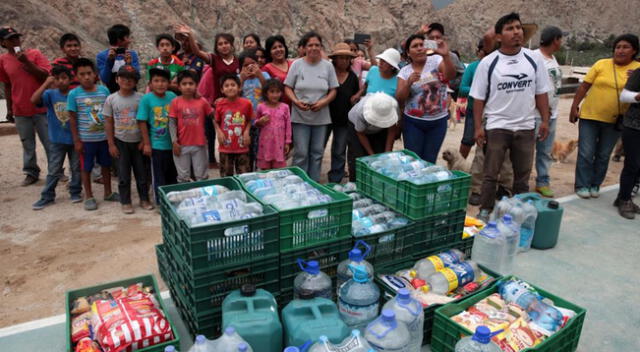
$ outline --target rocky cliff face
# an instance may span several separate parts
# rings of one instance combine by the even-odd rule
[[[83,41],[85,55],[92,57],[107,46],[106,28],[115,23],[124,23],[132,29],[135,49],[140,51],[143,63],[155,55],[154,35],[170,30],[172,24],[186,23],[196,29],[207,49],[212,50],[214,33],[221,31],[231,32],[238,37],[256,31],[263,39],[272,34],[279,33],[284,35],[293,47],[303,32],[314,29],[326,38],[325,46],[329,47],[336,41],[353,36],[354,32],[372,33],[378,52],[389,46],[397,46],[400,41],[422,24],[437,21],[444,24],[453,47],[468,53],[481,34],[502,15],[511,11],[519,12],[524,22],[535,22],[541,27],[551,24],[557,25],[581,39],[605,38],[611,34],[627,32],[640,33],[640,23],[637,16],[640,9],[629,1],[576,0],[498,0],[494,1],[460,0],[441,10],[435,10],[430,0],[298,0],[237,1],[225,0],[62,0],[52,1],[32,0],[7,0],[0,3],[0,24],[13,26],[24,34],[24,47],[38,47],[50,58],[60,56],[57,41],[60,35],[66,32],[75,32]]]

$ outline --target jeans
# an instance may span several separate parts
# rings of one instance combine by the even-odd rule
[[[292,164],[299,167],[309,175],[309,177],[315,181],[319,181],[324,149],[325,138],[328,126],[326,125],[310,125],[299,123],[293,123],[292,126],[294,149],[293,161]]]
[[[191,170],[193,170],[193,174],[196,181],[204,180],[208,179],[207,150],[206,146],[202,145],[203,146],[181,146],[181,151],[180,156],[173,156],[177,172],[177,181],[180,183],[191,182]]]
[[[23,150],[23,172],[25,175],[29,175],[35,178],[38,178],[41,171],[37,163],[36,146],[36,134],[37,134],[45,150],[48,160],[50,155],[48,133],[48,125],[46,115],[42,114],[36,114],[32,116],[15,116],[15,125],[21,141]]]
[[[579,124],[578,157],[577,155],[575,178],[575,189],[594,187],[599,187],[602,183],[606,175],[611,154],[620,135],[619,131],[615,130],[614,124],[599,121],[584,119],[580,119]]]
[[[136,185],[140,201],[149,201],[149,192],[146,168],[144,159],[148,158],[139,150],[139,142],[135,143],[124,142],[116,138],[115,140],[117,148],[120,154],[118,159],[119,179],[118,189],[119,191],[121,204],[131,204],[131,173],[133,169]]]
[[[404,115],[403,135],[405,148],[414,152],[422,159],[432,163],[435,163],[447,131],[447,123],[449,116],[444,117],[440,119],[432,121],[420,120]]]
[[[205,121],[205,134],[207,139],[208,159],[209,163],[216,163],[215,151],[216,137],[216,133],[213,120],[208,118]]]
[[[347,145],[348,129],[347,125],[330,125],[329,127],[333,135],[331,154],[331,169],[328,175],[329,182],[336,183],[340,183],[345,175],[345,168]],[[327,131],[327,138],[329,134]]]
[[[495,203],[495,199],[497,176],[503,166],[507,150],[512,163],[514,176],[513,189],[514,194],[526,193],[529,189],[528,183],[533,163],[535,144],[535,133],[534,129],[529,130],[513,131],[501,129],[494,129],[486,131],[485,157],[484,168],[484,176],[481,194],[481,209],[492,210]]]
[[[364,147],[361,144],[354,126],[350,121],[348,124],[348,159],[349,179],[352,183],[356,181],[356,171],[355,160],[360,157],[367,156],[368,154]],[[376,154],[385,152],[388,129],[384,129],[376,133],[367,135],[366,136],[375,155]]]
[[[80,166],[79,155],[75,150],[73,144],[69,145],[56,143],[50,143],[49,150],[48,175],[47,174],[45,186],[41,193],[41,198],[47,200],[54,200],[56,196],[55,189],[62,174],[65,156],[68,156],[71,172],[71,179],[69,185],[69,192],[71,196],[80,196],[82,189],[80,173]]]
[[[551,119],[549,122],[549,134],[545,140],[536,142],[536,155],[535,159],[536,175],[536,187],[549,186],[550,183],[549,168],[552,161],[551,154],[556,132],[556,123],[557,119]],[[541,123],[541,118],[536,118],[536,131],[535,135],[537,136],[538,127]]]
[[[620,187],[618,195],[619,200],[626,201],[631,199],[631,194],[634,186],[640,177],[640,130],[625,127],[622,132],[622,142],[625,153],[624,164],[620,177]]]
[[[174,163],[172,150],[162,150],[152,149],[152,163],[153,183],[154,191],[156,199],[156,203],[159,204],[159,195],[158,188],[165,185],[177,184],[177,172]]]

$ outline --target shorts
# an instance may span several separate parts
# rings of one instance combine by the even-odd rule
[[[81,159],[81,170],[85,172],[91,172],[94,166],[94,160],[102,167],[110,167],[112,162],[111,156],[110,155],[107,141],[100,141],[98,142],[83,142],[83,151]]]
[[[250,162],[249,153],[224,153],[220,152],[220,171],[221,177],[226,177],[246,173],[250,171]]]

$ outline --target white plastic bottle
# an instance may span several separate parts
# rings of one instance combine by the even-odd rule
[[[502,217],[502,218],[497,224],[498,229],[505,239],[506,244],[505,247],[505,254],[503,257],[503,264],[502,262],[503,272],[500,274],[507,275],[512,274],[515,263],[515,261],[518,250],[520,239],[520,226],[512,220],[511,215],[507,214]]]
[[[235,330],[232,326],[228,326],[225,330],[223,334],[216,340],[214,341],[215,347],[215,352],[253,352],[252,348],[248,344]]]
[[[332,344],[326,336],[320,336],[317,342],[311,346],[308,352],[338,352],[336,351],[345,352],[367,352],[371,350],[371,348],[367,341],[362,337],[359,330],[352,330],[351,335],[345,338],[343,341],[338,344]]]
[[[372,348],[378,351],[393,352],[408,352],[410,341],[410,334],[405,324],[396,320],[395,314],[392,310],[384,309],[379,317],[367,326],[365,334],[365,338]]]
[[[406,324],[410,334],[410,339],[411,341],[407,352],[420,352],[423,340],[424,326],[424,311],[421,303],[412,297],[408,288],[402,288],[394,298],[386,302],[382,309],[389,309],[394,311],[397,320]]]
[[[506,240],[505,238],[498,228],[496,222],[491,221],[474,237],[471,260],[501,274],[504,271],[503,262],[506,252]]]
[[[501,352],[500,347],[491,341],[491,337],[497,333],[492,334],[488,327],[484,326],[478,326],[473,336],[469,336],[465,337],[458,341],[455,347],[455,352]],[[501,330],[497,332],[498,334]]]
[[[215,342],[207,339],[204,335],[197,335],[195,339],[194,343],[188,352],[211,352],[215,351]]]

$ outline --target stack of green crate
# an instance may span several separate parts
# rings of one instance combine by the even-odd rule
[[[297,262],[298,258],[308,261],[315,260],[319,262],[323,271],[334,278],[338,263],[346,258],[351,247],[351,228],[352,202],[351,198],[344,194],[325,187],[310,179],[303,170],[297,167],[290,167],[279,170],[288,170],[301,178],[307,183],[324,194],[331,197],[332,201],[327,203],[284,210],[278,210],[280,234],[280,283],[281,297],[278,304],[283,305],[289,302],[293,295],[293,282],[295,277],[300,271]],[[247,193],[251,194],[244,183],[243,187]],[[272,172],[274,170],[261,172],[261,173]]]
[[[221,322],[221,303],[226,295],[246,283],[251,283],[272,293],[277,296],[280,290],[279,275],[279,221],[278,214],[271,206],[264,206],[263,215],[252,218],[191,228],[188,224],[177,215],[176,210],[166,197],[169,192],[178,191],[213,185],[220,185],[232,190],[242,190],[239,182],[232,178],[219,179],[161,187],[159,192],[163,242],[156,250],[160,272],[184,321],[193,335],[200,334],[213,337],[219,333]],[[250,195],[247,194],[248,201],[258,201]]]

